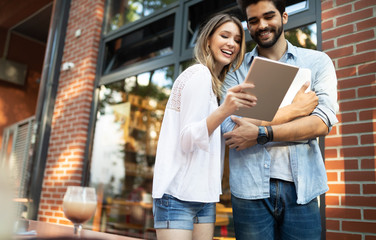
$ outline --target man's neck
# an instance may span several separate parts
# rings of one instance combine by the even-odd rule
[[[280,60],[282,56],[283,56],[287,49],[287,43],[283,33],[278,40],[272,47],[268,48],[263,48],[259,46],[258,47],[257,46],[259,55],[276,61]]]

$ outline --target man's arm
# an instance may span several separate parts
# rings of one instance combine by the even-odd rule
[[[311,115],[302,118],[296,119],[290,122],[278,125],[273,125],[273,141],[295,141],[311,139],[328,134],[328,128],[324,122],[319,117]],[[258,126],[255,125],[244,119],[233,117],[232,116],[232,120],[239,126],[232,131],[224,134],[224,138],[226,139],[226,144],[231,148],[235,148],[238,150],[243,150],[249,147],[251,147],[257,144]]]

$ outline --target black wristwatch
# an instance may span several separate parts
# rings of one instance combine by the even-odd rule
[[[257,143],[263,145],[270,141],[270,139],[266,133],[265,128],[264,126],[259,126],[259,130],[257,139]]]

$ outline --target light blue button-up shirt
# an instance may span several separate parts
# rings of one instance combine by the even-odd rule
[[[328,190],[326,171],[318,143],[316,139],[312,139],[304,143],[298,142],[283,142],[277,143],[273,142],[262,145],[257,144],[247,149],[240,151],[230,149],[229,155],[230,171],[230,187],[233,195],[239,198],[250,199],[260,199],[269,197],[270,168],[271,158],[266,148],[267,146],[271,147],[275,144],[287,146],[290,165],[291,165],[292,177],[296,188],[298,204],[305,204]],[[320,117],[330,130],[334,124],[338,122],[335,114],[338,110],[337,97],[337,80],[335,70],[331,59],[323,52],[296,47],[287,41],[288,49],[280,61],[303,68],[309,68],[311,71],[311,88],[319,98],[318,105],[311,114]],[[243,82],[254,57],[259,55],[256,47],[252,52],[246,53],[243,63],[237,71],[228,73],[224,83],[224,90]],[[222,124],[222,133],[229,132],[234,128],[235,124],[229,117]]]

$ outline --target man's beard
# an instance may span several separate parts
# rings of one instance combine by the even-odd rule
[[[257,31],[255,34],[251,35],[252,39],[262,48],[269,48],[271,47],[277,42],[283,31],[283,26],[281,23],[281,27],[276,28],[278,29],[272,28],[265,28],[267,29]],[[272,33],[274,32],[275,34],[272,39],[266,42],[261,41],[259,37],[262,32],[266,32],[264,31],[269,31]]]

